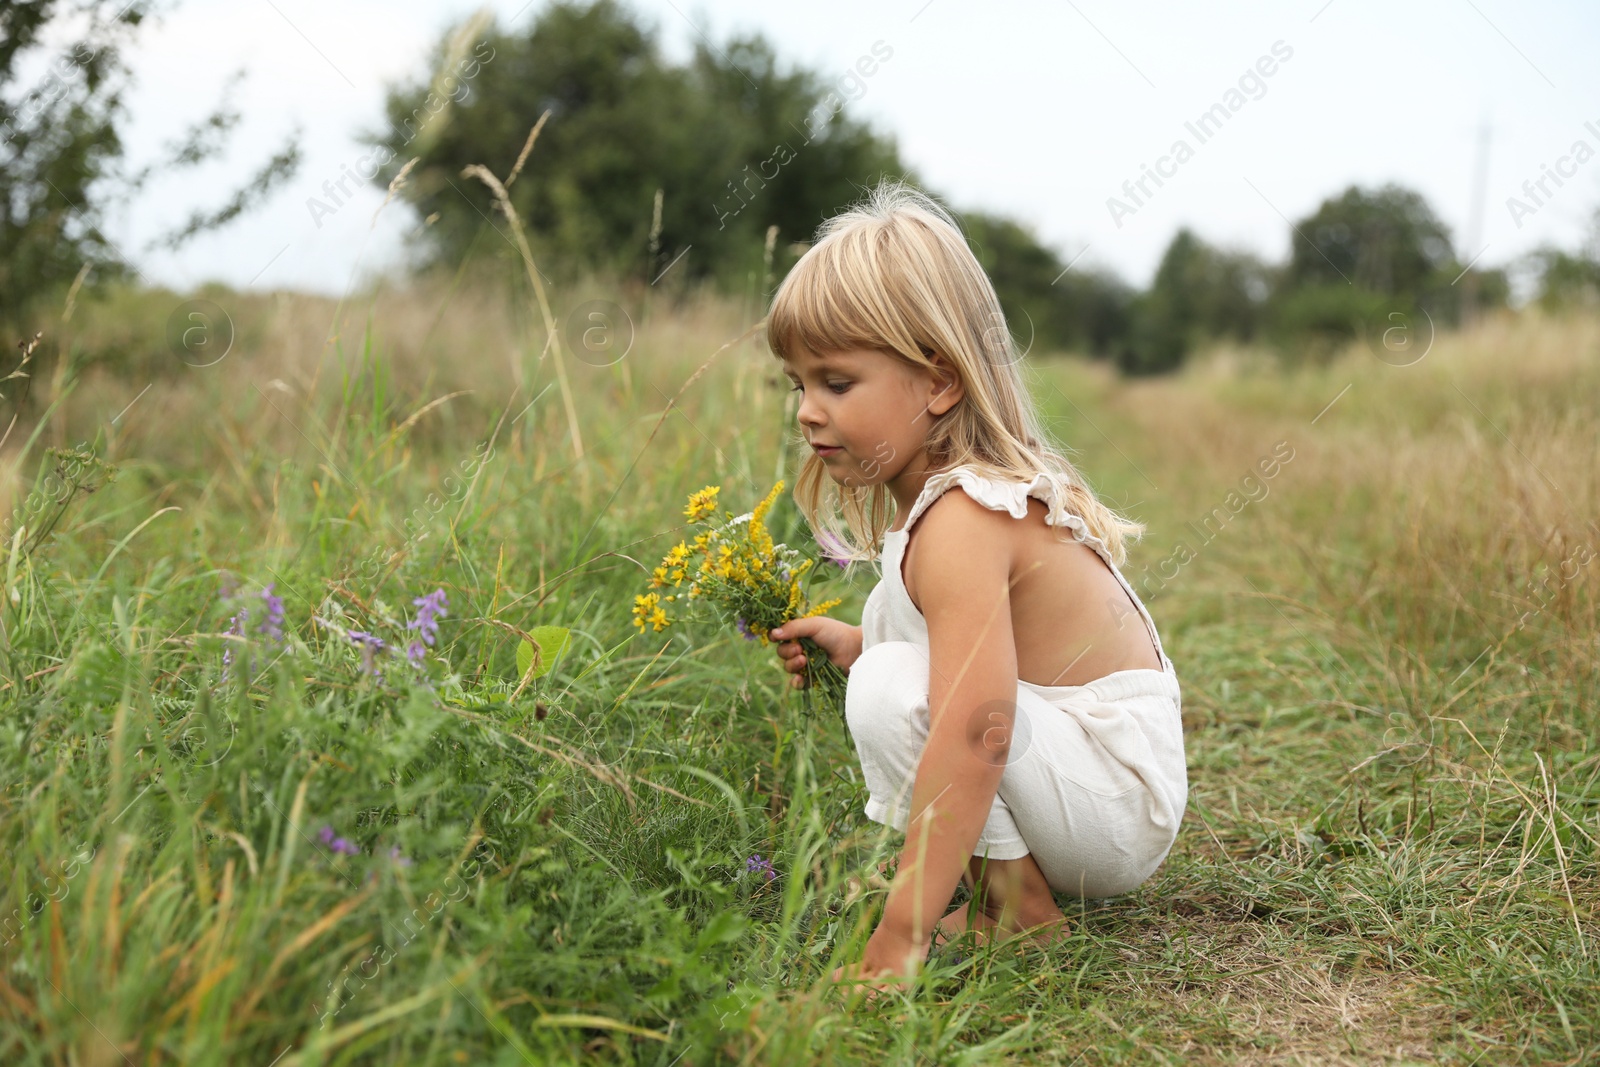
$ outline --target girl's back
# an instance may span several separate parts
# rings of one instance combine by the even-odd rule
[[[1025,495],[1026,517],[999,526],[1009,538],[1004,544],[971,545],[972,552],[1007,552],[1012,559],[1010,603],[1019,679],[1041,686],[1080,685],[1124,669],[1163,669],[1161,657],[1135,603],[1101,554],[1079,535],[1065,540],[1060,526],[1046,524],[1051,508],[1040,496]],[[1001,483],[968,473],[948,472],[944,477],[930,480],[913,511],[909,537],[904,524],[890,529],[885,545],[899,535],[897,558],[904,590],[919,613],[917,547],[928,536],[940,536],[940,514],[948,509],[946,488],[962,485],[968,496],[989,507],[1015,508],[1027,485]],[[1041,483],[1036,491],[1049,498],[1049,487]]]

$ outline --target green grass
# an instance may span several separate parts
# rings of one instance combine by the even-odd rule
[[[683,534],[682,499],[709,483],[734,507],[794,472],[792,408],[764,350],[745,340],[702,365],[753,322],[749,309],[611,295],[641,327],[629,356],[605,368],[567,361],[576,435],[535,313],[441,286],[334,310],[323,301],[215,295],[238,321],[241,347],[212,369],[163,362],[158,327],[128,328],[129,302],[80,309],[60,349],[122,353],[104,367],[40,373],[7,448],[21,479],[6,532],[0,736],[0,1062],[50,1064],[571,1063],[1583,1063],[1600,1054],[1596,570],[1568,562],[1600,544],[1592,403],[1600,358],[1593,321],[1512,320],[1446,339],[1417,367],[1393,368],[1360,351],[1300,372],[1213,360],[1169,381],[1125,383],[1072,359],[1036,360],[1032,383],[1055,431],[1105,498],[1151,526],[1125,571],[1132,581],[1189,537],[1195,558],[1147,599],[1182,683],[1192,790],[1178,846],[1150,883],[1116,901],[1061,900],[1076,934],[1055,950],[1002,946],[934,965],[914,995],[871,1007],[829,994],[826,975],[859,955],[883,896],[867,880],[897,843],[865,818],[856,756],[839,723],[805,718],[771,652],[721,632],[636,633],[628,611],[656,558]],[[121,469],[113,483],[70,501],[52,535],[24,553],[45,446],[85,442]],[[451,604],[425,672],[391,661],[375,681],[342,629],[396,637],[414,598],[439,587]],[[229,641],[224,575],[283,596],[286,640]],[[1185,531],[1283,439],[1296,457],[1207,544]],[[569,626],[574,641],[554,670],[517,696],[516,630]],[[875,577],[860,567],[835,581],[853,621]],[[786,496],[771,522],[777,541],[810,543]],[[318,836],[327,825],[361,850],[337,855]],[[779,871],[771,883],[744,870],[757,852]]]

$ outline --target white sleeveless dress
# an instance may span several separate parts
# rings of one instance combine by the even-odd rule
[[[1164,860],[1174,841],[1187,798],[1179,683],[1149,613],[1112,560],[1105,545],[1067,505],[1047,475],[1039,473],[1030,481],[999,481],[966,466],[931,475],[900,529],[885,534],[879,581],[863,611],[863,654],[850,669],[845,711],[869,793],[864,812],[872,820],[905,832],[916,768],[929,731],[929,642],[926,621],[905,590],[900,566],[910,531],[926,507],[955,484],[984,506],[1025,520],[1030,495],[1048,505],[1047,525],[1069,527],[1076,539],[1090,546],[1112,571],[1151,637],[1163,667],[1121,670],[1079,686],[1045,686],[1019,679],[1008,762],[974,854],[1001,860],[1032,854],[1055,892],[1097,898],[1126,893],[1147,879]]]

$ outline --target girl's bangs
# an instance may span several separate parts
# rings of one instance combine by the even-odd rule
[[[864,348],[893,352],[895,348],[886,335],[880,309],[861,298],[876,296],[860,285],[847,284],[846,277],[863,280],[863,272],[843,270],[842,242],[824,240],[812,248],[794,267],[780,287],[769,313],[767,336],[769,349],[780,359],[791,359],[798,348],[817,354]]]

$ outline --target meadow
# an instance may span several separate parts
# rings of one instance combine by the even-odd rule
[[[1600,550],[1600,319],[1510,313],[1430,341],[1420,359],[1353,344],[1329,361],[1291,368],[1248,348],[1213,349],[1169,378],[1130,380],[1072,354],[1030,353],[1026,374],[1054,432],[1104,499],[1150,527],[1123,571],[1146,597],[1183,686],[1191,798],[1176,848],[1150,883],[1114,901],[1061,900],[1075,933],[1054,949],[1009,944],[935,958],[914,994],[871,1005],[829,989],[831,969],[860,956],[897,842],[861,813],[865,795],[844,725],[805,714],[772,652],[728,629],[636,630],[629,609],[659,557],[685,534],[684,498],[708,484],[737,512],[798,466],[794,401],[761,340],[759,285],[743,300],[590,283],[550,292],[465,274],[380,286],[347,299],[205,290],[233,324],[225,357],[183,361],[167,341],[175,295],[128,289],[64,305],[37,350],[33,378],[6,381],[0,633],[0,1061],[9,1064],[896,1064],[1341,1063],[1580,1064],[1600,1057],[1600,663],[1594,557]],[[853,623],[877,575],[856,563],[816,587]],[[517,665],[517,646],[537,627],[566,628],[570,640],[536,680]],[[769,521],[776,540],[813,549],[787,492]],[[602,323],[590,347],[547,348],[547,323]]]

